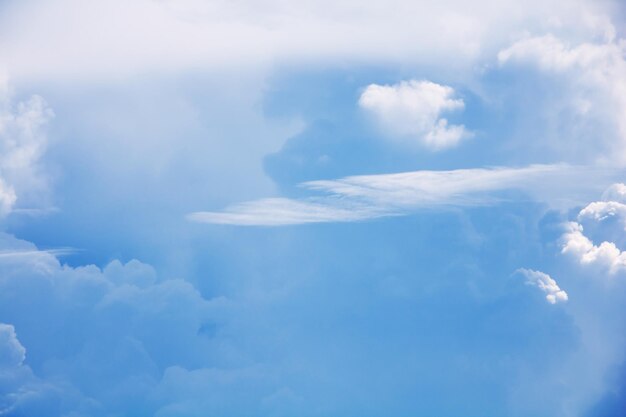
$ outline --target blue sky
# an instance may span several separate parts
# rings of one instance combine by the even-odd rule
[[[626,29],[624,7],[619,1],[418,1],[364,2],[148,0],[135,1],[9,0],[0,5],[0,416],[289,416],[612,417],[626,415],[626,195]]]

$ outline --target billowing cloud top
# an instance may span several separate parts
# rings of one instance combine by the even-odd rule
[[[427,81],[418,81],[413,80],[394,85],[369,85],[360,96],[359,101],[360,106],[373,114],[380,123],[382,128],[393,137],[397,136],[407,141],[419,143],[432,150],[440,150],[457,145],[459,141],[472,135],[461,125],[448,125],[448,121],[440,115],[448,111],[463,109],[464,105],[463,100],[453,98],[454,90],[450,87]]]

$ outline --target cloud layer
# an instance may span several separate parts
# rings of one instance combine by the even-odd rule
[[[221,224],[273,226],[312,223],[357,221],[389,216],[407,215],[418,210],[451,207],[468,207],[494,204],[507,199],[503,192],[515,190],[523,192],[530,198],[558,207],[580,201],[581,196],[596,191],[611,173],[607,171],[599,174],[595,169],[562,165],[537,165],[523,168],[464,169],[448,171],[420,171],[403,173],[349,177],[335,180],[310,181],[302,184],[302,188],[328,194],[327,196],[298,199],[276,198],[253,201],[232,206],[220,212],[196,212],[189,215],[188,219],[199,222]],[[571,188],[564,185],[573,182],[577,185]]]

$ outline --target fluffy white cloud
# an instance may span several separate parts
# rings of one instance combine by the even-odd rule
[[[0,317],[13,325],[0,324],[0,414],[53,416],[66,415],[108,415],[117,407],[124,407],[119,412],[127,412],[135,396],[144,397],[158,385],[162,372],[170,366],[192,367],[209,359],[217,359],[225,345],[216,346],[209,335],[202,333],[203,326],[211,325],[220,318],[228,304],[224,299],[205,300],[190,283],[180,280],[157,280],[154,269],[135,260],[124,264],[114,261],[102,270],[94,266],[72,268],[60,264],[54,252],[38,250],[34,245],[0,233]]]
[[[545,273],[538,271],[527,269],[519,269],[518,272],[524,275],[526,279],[526,284],[534,286],[538,288],[546,294],[546,299],[550,304],[554,304],[568,301],[568,294],[560,288],[555,280]]]
[[[602,201],[611,201],[621,203],[626,203],[626,184],[620,183],[616,183],[607,188],[602,195]]]
[[[583,232],[583,226],[575,222],[568,222],[566,225],[566,230],[562,237],[562,253],[571,255],[583,265],[596,265],[601,267],[606,270],[611,275],[626,269],[626,252],[621,251],[613,242],[604,241],[599,245],[595,245]]]
[[[0,369],[11,367],[21,366],[25,358],[26,351],[17,338],[14,326],[8,324],[0,323]]]
[[[385,132],[391,137],[399,138],[409,143],[418,143],[432,150],[440,150],[456,146],[461,140],[473,136],[463,125],[449,125],[447,119],[442,117],[442,113],[464,109],[464,103],[462,99],[454,98],[454,90],[450,87],[427,81],[410,80],[391,85],[382,85],[372,84],[366,87],[360,97],[358,102],[361,107],[372,114]]]
[[[575,121],[575,129],[567,132],[560,132],[568,141],[561,144],[562,148],[575,146],[579,153],[584,148],[586,156],[596,161],[614,163],[621,165],[626,164],[626,39],[615,39],[615,29],[608,23],[603,41],[572,43],[550,34],[543,36],[525,38],[498,53],[498,59],[501,65],[530,65],[549,75],[554,76],[554,90],[559,92],[561,102],[555,103],[554,114],[570,114],[571,120]],[[557,84],[566,85],[563,90]]]
[[[0,86],[0,215],[5,215],[13,211],[18,201],[21,209],[37,209],[46,208],[49,190],[49,178],[42,168],[41,159],[47,145],[47,139],[44,128],[48,121],[53,117],[53,113],[42,98],[36,95],[25,101],[18,102],[15,106],[12,102],[5,79],[3,86]]]
[[[565,226],[565,232],[562,237],[562,253],[572,255],[582,264],[599,266],[611,274],[626,270],[626,252],[622,251],[613,241],[603,241],[597,246],[584,232],[583,226],[579,222],[590,221],[596,223],[600,223],[608,219],[615,218],[626,228],[626,204],[622,204],[625,188],[624,184],[618,183],[610,186],[602,195],[604,201],[591,202],[578,213],[578,222],[568,222]]]
[[[623,221],[626,221],[626,205],[615,201],[600,201],[598,202],[592,202],[580,211],[578,216],[579,220],[587,220],[602,221],[612,217],[615,217]]]
[[[200,222],[221,224],[273,226],[323,222],[336,222],[357,221],[388,216],[405,215],[423,208],[490,205],[504,200],[496,192],[508,190],[521,190],[533,198],[559,208],[568,207],[589,198],[589,193],[598,192],[598,182],[602,183],[606,178],[596,176],[593,169],[560,165],[535,165],[523,168],[499,168],[465,169],[446,171],[420,171],[392,174],[353,176],[335,180],[312,181],[301,184],[303,188],[330,194],[323,197],[297,199],[277,198],[252,201],[231,206],[220,212],[197,212],[189,215],[187,219]],[[610,175],[607,170],[603,175]]]

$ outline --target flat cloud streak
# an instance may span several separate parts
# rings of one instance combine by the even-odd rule
[[[188,220],[205,223],[251,226],[274,226],[332,222],[351,222],[390,216],[408,215],[417,210],[440,207],[460,207],[492,205],[507,199],[501,192],[513,190],[521,191],[533,200],[544,202],[555,208],[570,207],[581,202],[589,192],[600,189],[611,174],[609,170],[558,164],[554,165],[533,165],[522,168],[507,168],[503,167],[468,169],[444,171],[419,171],[391,174],[352,176],[340,179],[305,182],[300,186],[306,189],[326,193],[326,195],[299,199],[279,198],[263,199],[237,204],[218,212],[206,211],[188,214]]]

